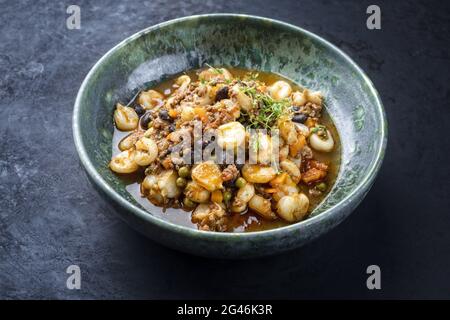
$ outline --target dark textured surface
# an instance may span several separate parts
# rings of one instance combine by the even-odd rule
[[[382,31],[368,31],[365,26],[367,1],[245,1],[207,2],[130,1],[114,4],[107,1],[84,1],[81,5],[81,30],[67,30],[65,24],[67,3],[51,4],[28,2],[0,1],[1,32],[0,37],[0,129],[2,140],[0,162],[0,297],[9,298],[450,298],[450,274],[449,157],[446,127],[449,122],[450,75],[448,43],[450,10],[444,1],[422,2],[376,1],[382,11]],[[150,25],[176,17],[207,12],[235,12],[266,16],[299,25],[328,39],[349,54],[370,75],[384,102],[389,122],[389,143],[384,165],[372,190],[354,213],[341,225],[325,236],[301,249],[284,255],[249,261],[219,261],[193,257],[164,248],[137,234],[114,215],[112,207],[97,195],[80,167],[72,140],[71,121],[73,103],[80,84],[90,67],[110,48],[124,38]],[[369,291],[366,287],[366,266],[378,264],[382,271],[382,291]],[[66,290],[66,267],[78,263],[82,273],[82,290]]]

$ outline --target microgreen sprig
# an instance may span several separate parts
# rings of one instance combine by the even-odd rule
[[[272,97],[265,93],[257,91],[255,87],[246,87],[242,88],[243,92],[252,98],[254,105],[254,109],[255,111],[245,114],[242,120],[246,122],[250,128],[262,128],[270,130],[275,124],[279,117],[286,113],[289,105],[289,101],[287,99],[278,101],[273,99]]]
[[[206,66],[213,70],[213,72],[214,72],[218,74],[223,74],[223,70],[219,68],[213,67],[210,65],[206,63],[205,64]]]

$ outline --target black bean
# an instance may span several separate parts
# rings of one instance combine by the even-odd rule
[[[138,116],[140,117],[145,113],[145,109],[140,105],[139,104],[135,104],[134,107],[134,109]]]
[[[162,120],[169,121],[171,120],[170,115],[169,117],[168,111],[163,109],[164,110],[160,110],[158,116],[159,114],[159,116]]]
[[[151,120],[152,122],[152,112],[150,111],[146,113],[141,117],[140,124],[143,129],[147,129],[150,122]]]
[[[229,90],[228,86],[225,86],[223,87],[217,91],[215,99],[215,101],[219,101],[225,99],[227,99],[229,96]]]
[[[298,112],[300,109],[300,107],[296,106],[292,106],[292,110],[295,112]]]
[[[298,114],[297,114],[293,116],[292,120],[293,122],[302,123],[302,124],[305,123],[305,122],[308,118],[308,116],[302,113]]]
[[[236,178],[223,182],[223,185],[226,187],[232,188],[235,187],[235,182]]]
[[[172,123],[169,127],[169,132],[172,132],[176,130],[176,128],[175,124]]]

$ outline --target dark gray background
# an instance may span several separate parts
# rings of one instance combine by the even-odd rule
[[[447,128],[449,123],[450,73],[449,63],[450,11],[446,1],[235,1],[82,1],[47,2],[0,1],[0,134],[0,298],[348,298],[450,298],[449,138]],[[72,109],[77,90],[91,66],[110,48],[126,37],[150,25],[177,17],[208,12],[231,12],[261,15],[285,21],[305,28],[331,41],[351,56],[368,74],[381,94],[389,122],[389,144],[384,164],[372,190],[354,213],[335,230],[299,250],[278,256],[248,261],[219,261],[194,257],[167,249],[136,233],[114,215],[112,207],[95,193],[81,168],[73,144],[71,130]],[[382,31],[369,31],[366,27],[366,7],[374,2],[382,9]],[[369,291],[366,287],[366,266],[378,264],[382,271],[382,291]],[[66,289],[66,267],[78,263],[82,272],[82,288],[79,292]],[[66,6],[77,3],[81,8],[81,30],[67,30],[66,25]]]

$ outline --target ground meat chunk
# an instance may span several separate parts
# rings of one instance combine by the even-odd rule
[[[311,168],[302,175],[302,179],[304,183],[308,184],[319,181],[326,177],[327,173],[328,172],[324,171],[314,168]]]
[[[166,157],[161,163],[163,167],[167,170],[175,168],[174,167],[174,163],[173,165],[172,158],[170,157]]]
[[[317,182],[323,179],[327,176],[328,169],[328,165],[319,161],[315,160],[311,160],[307,162],[306,168],[307,170],[302,175],[302,179],[304,183],[309,184]]]
[[[301,155],[301,163],[300,168],[301,172],[304,172],[308,170],[308,166],[310,161],[313,157],[313,153],[310,147],[306,146],[304,146],[301,151],[300,153]]]
[[[210,203],[206,204],[200,204],[194,211],[191,218],[192,222],[197,224],[199,229],[207,231],[226,231],[227,228],[228,218],[225,211],[219,204],[215,203]]]
[[[235,165],[233,164],[229,165],[222,171],[222,180],[225,181],[231,181],[235,180],[238,176],[239,175],[239,171]]]
[[[312,160],[308,162],[308,169],[312,168],[316,168],[316,169],[324,171],[328,171],[328,165],[322,162],[316,160]]]
[[[218,128],[221,125],[230,122],[234,120],[233,114],[231,114],[231,111],[226,108],[221,106],[221,104],[219,108],[216,104],[212,106],[206,108],[208,116],[208,122],[205,128],[205,130],[214,129]]]
[[[307,146],[304,146],[301,152],[302,159],[308,160],[306,159],[312,159],[313,155],[311,148]]]
[[[312,118],[320,118],[321,116],[321,114],[322,106],[309,102],[307,102],[304,106],[300,107],[300,112]]]

